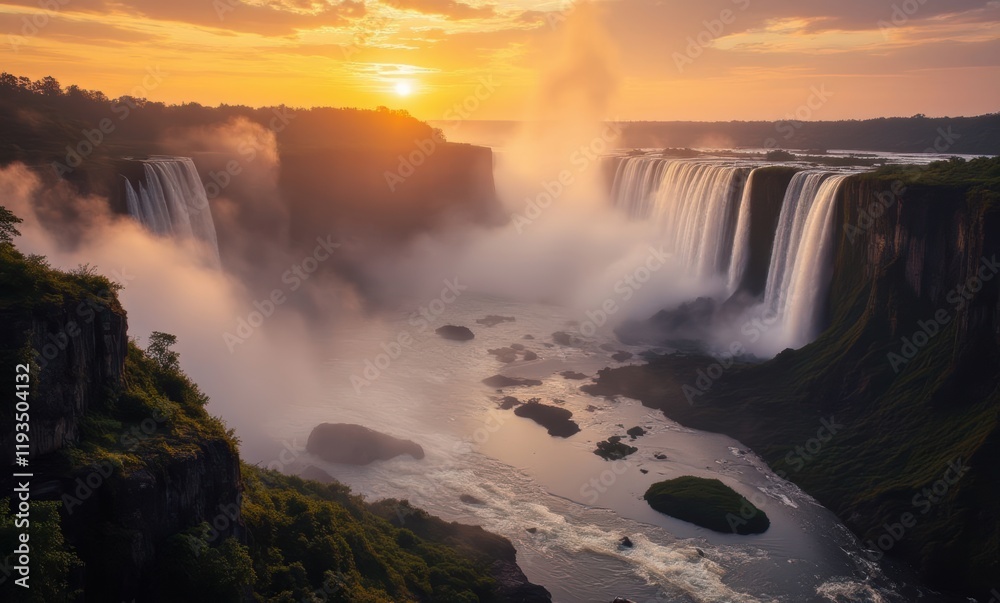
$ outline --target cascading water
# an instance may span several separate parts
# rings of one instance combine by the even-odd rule
[[[747,267],[750,255],[751,212],[754,177],[759,168],[751,171],[746,181],[740,203],[735,236],[734,236],[732,257],[730,263],[728,277],[728,294],[734,294],[740,286]]]
[[[814,339],[819,328],[820,310],[832,273],[832,254],[834,242],[834,230],[833,218],[837,193],[841,184],[849,175],[843,174],[836,175],[825,172],[806,171],[795,174],[786,192],[778,222],[764,297],[764,309],[779,318],[782,330],[780,345],[784,347],[800,347]]]
[[[667,246],[694,277],[705,278],[725,274],[731,265],[738,215],[747,168],[704,161],[675,160],[647,157],[632,157],[622,160],[618,167],[612,191],[613,201],[633,219],[649,219],[660,225],[667,240]]]
[[[205,189],[191,158],[156,156],[138,161],[143,165],[143,175],[134,182],[123,176],[127,212],[147,229],[154,233],[179,239],[195,239],[203,242],[211,249],[217,264],[219,260],[217,236]]]

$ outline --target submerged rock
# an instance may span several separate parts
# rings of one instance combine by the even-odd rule
[[[309,436],[306,446],[307,451],[329,462],[357,465],[364,465],[376,460],[387,460],[406,453],[416,459],[422,459],[425,453],[419,444],[380,433],[362,426],[353,424],[336,424],[324,423],[315,427]]]
[[[485,505],[484,501],[481,500],[474,496],[467,494],[460,494],[460,500],[464,503],[472,505]]]
[[[499,388],[524,386],[522,387],[538,386],[542,385],[542,381],[533,379],[510,377],[498,374],[481,381],[487,386]]]
[[[632,358],[633,354],[629,352],[625,351],[619,351],[611,355],[613,360],[620,362],[626,361]]]
[[[478,319],[474,322],[488,327],[492,327],[505,322],[514,322],[517,318],[495,315],[488,315],[482,319]]]
[[[440,336],[445,339],[457,341],[465,341],[474,339],[475,335],[469,328],[462,326],[446,325],[438,328],[435,332]]]
[[[580,431],[578,424],[571,420],[573,415],[571,411],[558,407],[545,405],[534,401],[530,401],[514,409],[515,414],[520,417],[529,418],[546,428],[549,435],[566,438],[571,436]]]
[[[569,370],[559,373],[564,378],[570,380],[584,380],[589,377],[585,374]]]
[[[499,408],[503,410],[509,410],[523,403],[515,397],[511,396],[504,396],[499,402]]]
[[[623,536],[619,541],[619,545],[625,548],[632,548],[634,545],[628,536]]]
[[[529,351],[525,351],[523,356],[523,360],[528,361],[537,360],[539,356],[535,352],[528,350]]]

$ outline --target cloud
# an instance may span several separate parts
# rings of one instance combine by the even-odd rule
[[[441,15],[449,19],[472,19],[493,17],[496,13],[493,5],[485,5],[477,7],[454,0],[385,0],[386,5],[405,10],[415,11],[420,13]]]

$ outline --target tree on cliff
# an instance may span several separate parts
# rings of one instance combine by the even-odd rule
[[[163,369],[169,371],[180,371],[179,358],[179,353],[170,349],[177,341],[177,337],[171,334],[157,331],[153,331],[149,338],[149,344],[146,350],[147,354]]]
[[[13,243],[13,238],[20,235],[20,233],[15,226],[24,221],[16,216],[5,207],[0,204],[0,244],[8,243]]]

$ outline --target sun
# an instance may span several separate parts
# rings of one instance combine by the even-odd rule
[[[410,82],[402,81],[398,81],[395,85],[394,89],[396,94],[400,96],[408,96],[413,93],[413,88]]]

